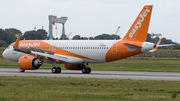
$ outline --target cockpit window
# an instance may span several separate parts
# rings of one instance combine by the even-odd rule
[[[9,49],[11,47],[9,46],[6,48]]]

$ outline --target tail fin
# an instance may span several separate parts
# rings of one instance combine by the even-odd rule
[[[122,40],[133,41],[141,41],[145,42],[146,41],[149,25],[150,19],[153,5],[145,5],[141,11],[132,25],[125,36]]]

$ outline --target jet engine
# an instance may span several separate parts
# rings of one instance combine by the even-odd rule
[[[83,65],[81,64],[64,64],[65,68],[71,70],[81,70],[83,67]]]
[[[156,44],[149,42],[144,42],[142,45],[141,51],[144,52],[148,52],[153,49],[156,48]]]
[[[34,57],[30,56],[23,56],[18,60],[19,66],[21,69],[30,70],[34,70],[39,69],[39,67],[44,63],[42,62],[38,59]]]

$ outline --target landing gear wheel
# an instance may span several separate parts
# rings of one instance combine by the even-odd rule
[[[83,74],[87,74],[85,73],[90,74],[91,73],[91,69],[89,67],[87,68],[83,68],[82,71]]]
[[[52,73],[56,73],[57,71],[56,67],[53,67],[52,69]]]
[[[20,67],[19,72],[25,72],[25,69],[21,69]]]
[[[87,69],[85,68],[84,69],[83,67],[82,72],[84,75],[87,71]]]
[[[91,72],[91,68],[88,67],[87,69],[87,73],[90,74]]]
[[[61,73],[61,68],[59,67],[55,68],[57,67],[53,67],[52,69],[52,73]]]
[[[55,69],[57,70],[56,73],[61,73],[61,69],[62,68],[58,67]]]

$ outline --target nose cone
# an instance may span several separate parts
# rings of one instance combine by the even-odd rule
[[[18,61],[21,56],[22,55],[18,55],[17,52],[13,52],[13,47],[9,47],[5,50],[4,51],[2,54],[3,58],[5,58],[7,60],[11,61],[18,62]]]
[[[10,53],[10,47],[9,47],[5,49],[2,54],[3,58],[5,58],[7,60],[11,59],[12,57],[11,53],[10,55],[11,51]]]
[[[3,58],[7,59],[7,54],[6,56],[7,53],[5,49],[2,54]]]

